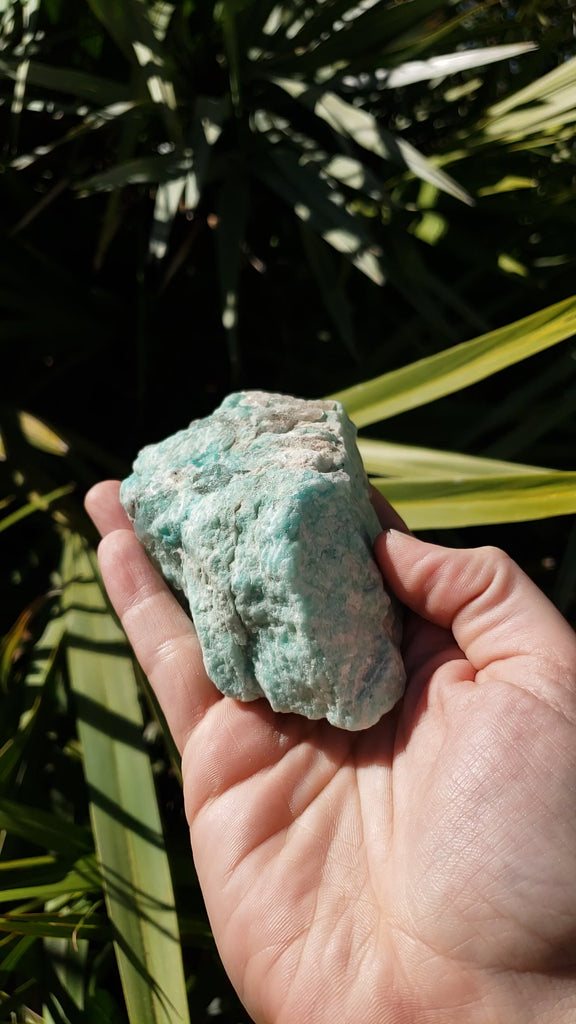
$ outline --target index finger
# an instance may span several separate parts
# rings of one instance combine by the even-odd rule
[[[89,490],[85,497],[85,508],[102,536],[107,534],[117,529],[131,529],[131,523],[119,500],[120,480],[107,480],[97,484]]]

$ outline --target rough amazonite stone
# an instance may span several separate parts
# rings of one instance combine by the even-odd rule
[[[398,649],[398,613],[385,591],[370,549],[381,527],[369,500],[368,484],[355,441],[355,429],[339,402],[307,401],[282,395],[248,391],[230,395],[214,413],[161,442],[142,449],[135,462],[132,475],[122,483],[121,500],[143,545],[171,585],[185,594],[197,630],[208,675],[223,693],[247,702],[265,696],[276,711],[299,713],[313,719],[325,717],[334,725],[355,731],[372,725],[399,700],[404,688],[404,669]]]

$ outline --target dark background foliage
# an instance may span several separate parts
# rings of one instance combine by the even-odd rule
[[[388,133],[390,152],[386,160],[346,139],[345,153],[362,161],[364,188],[332,178],[329,161],[344,144],[336,129],[278,87],[276,76],[305,85],[312,97],[328,87],[313,48],[290,49],[290,33],[261,31],[274,6],[265,0],[215,4],[206,0],[145,4],[160,19],[171,10],[167,31],[149,39],[152,57],[142,65],[128,41],[142,30],[140,3],[67,0],[0,4],[0,120],[3,143],[0,182],[0,433],[0,510],[21,508],[35,495],[74,485],[49,514],[34,513],[0,533],[0,626],[3,634],[35,600],[44,609],[14,647],[3,647],[6,741],[21,712],[18,684],[25,679],[60,559],[62,524],[95,540],[80,508],[84,489],[101,477],[126,473],[138,448],[210,412],[230,389],[247,386],[317,397],[375,376],[522,317],[573,293],[575,261],[575,101],[556,107],[544,89],[501,121],[494,106],[574,58],[573,9],[570,0],[444,3],[427,0],[382,4],[345,32],[325,34],[331,68],[328,86]],[[566,469],[575,468],[576,348],[568,341],[468,389],[388,421],[379,430],[385,439]],[[546,521],[440,532],[435,537],[452,544],[497,543],[515,556],[572,620],[575,600],[576,531],[569,516]],[[70,708],[60,706],[34,755],[28,750],[20,798],[85,823],[87,799]],[[192,917],[202,913],[199,890],[178,883],[186,874],[179,789],[164,745],[152,729],[150,743],[170,844],[178,901]],[[537,48],[499,62],[384,89],[375,72],[450,53],[530,42]],[[201,1021],[214,994],[235,1006],[211,946],[185,937],[191,1003]],[[328,201],[341,188],[354,217],[359,252],[374,254],[385,283],[377,284],[325,238],[327,226],[343,229]],[[60,984],[35,945],[19,962],[20,976],[0,965],[2,984],[11,991],[32,975],[41,979],[39,1003]],[[198,202],[178,196],[162,222],[159,200],[194,151]],[[102,976],[120,1006],[121,998],[108,943],[90,976]],[[395,150],[405,140],[431,161],[423,180]],[[21,410],[49,424],[65,442],[34,440]],[[150,100],[150,80],[158,72],[176,96],[176,105]],[[210,144],[196,136],[206,101],[220,133]],[[434,168],[450,175],[475,202],[468,204],[434,180]],[[296,2],[281,6],[288,28],[311,8]],[[264,108],[275,120],[271,127],[255,129],[255,116]],[[289,160],[305,151],[311,155],[306,173]],[[295,216],[294,189],[313,215]],[[39,784],[41,760],[51,765],[52,780]],[[324,7],[343,13],[354,5],[328,0]],[[227,293],[238,316],[222,320]],[[14,843],[9,855],[23,857],[31,847]],[[125,1020],[116,1003],[106,1019]],[[551,127],[534,126],[540,108]]]

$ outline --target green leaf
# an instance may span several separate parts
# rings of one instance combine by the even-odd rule
[[[344,205],[344,196],[329,183],[325,181],[308,166],[302,167],[296,156],[286,148],[269,153],[269,159],[262,157],[254,167],[255,172],[265,183],[291,206],[298,217],[321,235],[334,249],[345,254],[356,267],[377,284],[382,284],[385,279],[379,260],[374,251],[374,241],[366,225],[359,216],[354,216]]]
[[[541,471],[524,476],[518,473],[457,479],[374,478],[371,482],[392,504],[411,529],[438,529],[525,521],[576,513],[576,472]]]
[[[355,78],[351,76],[343,76],[342,83],[347,89],[360,88],[364,90],[372,88],[387,89],[401,88],[419,82],[440,78],[522,55],[538,48],[532,43],[513,44],[480,48],[445,54],[441,54],[422,60],[407,61],[392,68],[382,67],[372,74],[361,74]]]
[[[128,103],[133,99],[131,91],[122,83],[70,68],[54,67],[31,59],[28,67],[27,78],[29,84],[54,92],[70,95],[100,107],[106,107],[120,103]],[[0,59],[0,74],[16,79],[19,63],[17,59],[2,55]]]
[[[7,694],[9,687],[9,682],[14,660],[19,649],[26,641],[29,629],[34,617],[47,601],[44,597],[39,597],[20,614],[14,624],[0,641],[0,691]],[[53,653],[51,646],[50,651],[50,659]],[[54,646],[57,646],[57,638]]]
[[[86,114],[81,122],[49,144],[42,144],[31,151],[20,155],[11,161],[11,166],[17,170],[23,170],[30,166],[36,161],[47,157],[61,147],[105,126],[120,121],[138,110],[135,103],[122,101]],[[81,108],[76,108],[73,112],[76,116],[81,116]]]
[[[92,916],[71,912],[63,914],[43,912],[41,913],[16,913],[0,916],[0,932],[32,936],[40,938],[52,938],[72,940],[82,939],[109,940],[111,936],[111,928],[103,916]]]
[[[26,956],[28,951],[35,941],[36,936],[26,936],[12,943],[7,954],[0,960],[0,978],[3,974],[8,975],[16,969],[21,959]]]
[[[441,478],[481,477],[502,474],[516,474],[520,475],[537,474],[543,471],[539,468],[510,462],[458,453],[393,443],[381,440],[359,437],[357,443],[367,473],[376,475],[396,477]]]
[[[73,894],[77,895],[100,891],[102,882],[95,857],[91,855],[87,855],[76,862],[72,869],[64,872],[55,859],[53,863],[55,873],[62,876],[52,881],[8,887],[0,889],[0,903],[15,901],[25,901],[38,900],[45,901],[52,900],[63,895]],[[5,884],[4,870],[0,874],[0,882]],[[28,873],[33,877],[35,872],[31,869]],[[19,862],[19,867],[25,862]]]
[[[561,130],[576,121],[576,56],[549,73],[488,109],[486,117],[480,124],[480,130],[490,141],[495,140],[508,143],[523,140],[539,134],[541,143],[555,143]],[[569,129],[569,135],[573,135],[573,129]]]
[[[169,74],[161,41],[156,34],[151,19],[151,11],[145,0],[122,0],[122,4],[114,0],[88,0],[90,7],[123,51],[137,66],[151,100],[161,108],[169,137],[175,144],[181,144],[182,132],[176,109],[177,105],[173,83]]]
[[[8,515],[0,519],[0,532],[6,530],[17,522],[38,511],[46,511],[50,505],[57,501],[62,497],[71,493],[75,488],[75,484],[69,484],[64,486],[57,488],[46,494],[42,495],[32,495],[27,503]]]
[[[576,297],[571,297],[518,321],[456,346],[330,396],[342,402],[356,425],[363,426],[377,422],[460,390],[499,371],[572,336],[576,331]]]
[[[187,184],[187,175],[173,180],[162,182],[157,189],[154,206],[153,221],[149,245],[149,254],[159,260],[163,259],[167,249],[169,237],[173,222],[179,208]]]
[[[18,417],[20,428],[27,442],[42,451],[52,455],[65,455],[69,450],[69,444],[42,420],[26,412],[19,412]]]
[[[0,797],[0,828],[19,836],[31,843],[62,854],[69,858],[89,853],[92,848],[90,832],[85,828],[66,821],[40,808],[14,802],[4,797]]]
[[[136,676],[127,643],[109,612],[98,581],[93,558],[77,535],[66,536],[62,572],[65,586],[63,598],[67,626],[69,675],[78,710],[78,728],[83,751],[86,779],[91,795],[91,815],[109,915],[116,929],[116,951],[129,1018],[133,1023],[171,1024],[188,1023],[188,1008],[173,891],[150,761],[142,740],[143,725]]]
[[[333,92],[309,88],[303,83],[288,79],[276,78],[275,83],[293,97],[299,99],[339,134],[351,139],[357,145],[385,160],[390,161],[408,169],[417,176],[469,205],[473,204],[472,198],[456,181],[433,164],[405,139],[384,129],[373,115],[347,102]]]
[[[359,55],[365,60],[391,46],[396,39],[426,19],[429,13],[437,11],[439,6],[438,0],[421,0],[389,6],[376,2],[365,8],[349,1],[341,3],[317,5],[317,16],[309,20],[292,39],[293,48],[300,51],[302,47],[310,47],[309,52],[293,58],[303,71],[318,71],[332,65],[345,66]]]
[[[77,187],[86,194],[95,191],[106,191],[132,184],[154,183],[159,182],[178,181],[193,169],[191,151],[179,151],[147,157],[136,158],[117,165],[106,171],[93,175],[79,183]]]
[[[150,8],[149,15],[150,21],[155,35],[159,42],[163,42],[165,38],[173,15],[175,10],[175,5],[167,0],[154,0]]]
[[[161,181],[156,194],[153,224],[150,238],[149,249],[151,255],[158,260],[163,259],[166,253],[170,231],[181,201],[188,215],[195,210],[199,202],[207,172],[212,148],[219,139],[222,129],[222,122],[226,114],[226,104],[222,101],[200,96],[195,103],[191,147],[185,149],[176,162],[177,177]],[[163,175],[173,174],[170,163],[162,171]]]
[[[487,112],[491,118],[499,117],[521,107],[526,107],[532,104],[538,106],[555,96],[563,96],[566,89],[571,90],[576,83],[576,56],[569,60],[564,62],[547,74],[538,78],[527,86],[511,94],[489,108]]]

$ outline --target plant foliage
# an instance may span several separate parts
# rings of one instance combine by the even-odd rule
[[[102,475],[124,475],[137,446],[208,412],[231,386],[261,386],[308,395],[330,392],[342,401],[361,430],[359,444],[368,473],[414,528],[433,530],[552,519],[548,537],[563,545],[553,593],[562,608],[572,608],[576,559],[574,444],[574,165],[576,69],[570,2],[505,2],[297,0],[0,0],[0,114],[5,132],[0,192],[5,246],[0,251],[0,313],[6,342],[0,393],[0,554],[7,571],[0,587],[0,700],[0,985],[3,1019],[51,1023],[246,1020],[219,967],[187,849],[176,757],[162,735],[159,713],[106,603],[95,571],[92,534],[80,506],[83,490]]]

